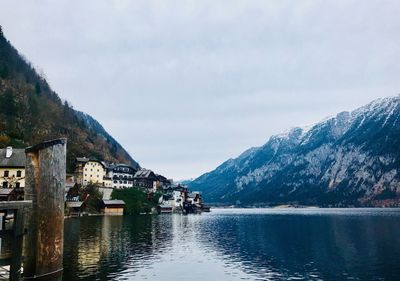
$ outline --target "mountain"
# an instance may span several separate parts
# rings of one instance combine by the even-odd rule
[[[192,179],[183,179],[181,180],[175,181],[175,183],[183,185],[188,185],[194,180]]]
[[[9,145],[22,148],[46,140],[62,137],[68,138],[67,149],[67,168],[70,173],[73,169],[74,159],[78,156],[88,156],[112,162],[121,162],[138,167],[139,165],[119,143],[111,136],[105,130],[95,119],[84,113],[74,110],[68,102],[62,100],[49,86],[46,80],[38,74],[29,62],[23,58],[4,36],[0,26],[0,148]]]
[[[343,112],[307,128],[296,127],[283,134],[272,136],[264,146],[249,149],[235,159],[229,159],[214,170],[199,177],[189,184],[191,189],[202,191],[207,201],[233,203],[239,200],[245,204],[257,204],[268,205],[291,204],[329,206],[399,206],[400,198],[400,96],[377,100],[352,112]]]

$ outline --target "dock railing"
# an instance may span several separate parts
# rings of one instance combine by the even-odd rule
[[[7,239],[11,239],[11,253],[4,255],[0,255],[0,267],[9,266],[9,271],[5,271],[7,276],[1,275],[2,279],[13,281],[17,281],[21,280],[21,269],[22,259],[23,241],[23,237],[26,232],[25,225],[25,217],[26,213],[32,209],[32,203],[31,199],[26,201],[8,201],[0,202],[0,212],[4,214],[0,232],[0,239],[7,241]],[[12,229],[6,229],[5,224],[6,215],[10,215],[11,213],[13,217]]]

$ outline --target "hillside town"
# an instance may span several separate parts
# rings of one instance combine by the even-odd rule
[[[92,158],[82,157],[78,157],[75,161],[75,169],[73,173],[67,174],[65,184],[65,195],[66,209],[69,215],[75,216],[87,215],[91,213],[85,210],[86,201],[91,194],[85,193],[84,199],[80,196],[80,191],[85,191],[89,187],[93,187],[100,192],[102,201],[101,204],[101,213],[108,215],[121,215],[124,213],[125,203],[123,200],[112,200],[112,194],[114,190],[138,189],[147,194],[147,199],[152,200],[156,194],[158,199],[157,204],[151,212],[158,213],[170,213],[174,212],[183,213],[194,213],[204,211],[209,211],[209,207],[205,206],[200,192],[192,192],[185,186],[163,176],[155,173],[151,170],[142,168],[138,169],[126,164],[120,163],[108,163],[104,161]],[[25,175],[25,168],[26,162],[25,149],[16,149],[10,146],[0,150],[0,201],[24,200]]]

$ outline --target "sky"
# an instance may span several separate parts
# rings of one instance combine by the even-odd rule
[[[264,144],[270,136],[286,130],[291,127],[313,123],[342,111],[354,109],[377,98],[397,95],[400,91],[400,1],[378,0],[270,1],[203,0],[199,1],[58,0],[14,1],[0,0],[0,24],[6,37],[46,78],[53,89],[77,109],[92,115],[142,165],[175,180],[193,178],[213,169],[229,158],[235,157],[248,148]]]

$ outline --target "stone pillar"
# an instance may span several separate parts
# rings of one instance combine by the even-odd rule
[[[32,211],[27,218],[27,227],[28,231],[25,243],[24,280],[62,280],[63,264],[63,238],[64,216],[64,197],[66,174],[66,139],[58,139],[44,142],[26,149],[26,154],[27,158],[26,169],[25,200],[32,200]]]

